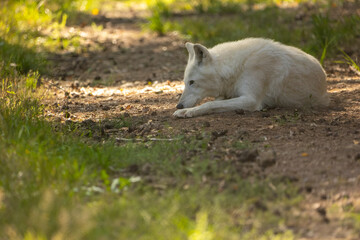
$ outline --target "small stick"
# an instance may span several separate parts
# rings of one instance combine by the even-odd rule
[[[118,141],[135,141],[139,142],[144,141],[176,141],[181,139],[179,138],[171,138],[167,139],[159,138],[151,138],[143,139],[139,139],[131,138],[133,139],[123,138],[119,138],[119,137],[115,139]]]

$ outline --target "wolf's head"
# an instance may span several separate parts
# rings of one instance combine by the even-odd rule
[[[185,88],[177,106],[178,109],[189,108],[194,106],[206,97],[216,97],[219,91],[218,87],[215,80],[216,75],[216,71],[214,67],[214,59],[209,50],[205,47],[199,44],[186,43],[186,47],[189,53],[189,57],[187,65],[185,70],[184,77]]]

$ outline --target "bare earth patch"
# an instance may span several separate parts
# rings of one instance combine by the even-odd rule
[[[346,205],[360,211],[360,77],[345,65],[335,65],[330,63],[325,66],[328,76],[328,88],[332,100],[329,108],[321,111],[310,110],[274,109],[258,112],[233,112],[204,116],[191,119],[176,119],[171,117],[183,88],[181,80],[187,57],[184,47],[184,41],[175,35],[161,37],[141,31],[133,15],[119,11],[96,20],[105,27],[102,31],[96,31],[90,27],[72,26],[75,30],[81,32],[89,47],[95,45],[99,47],[98,51],[89,51],[81,54],[67,53],[53,57],[57,63],[56,70],[50,80],[44,83],[52,97],[44,101],[48,105],[47,115],[51,120],[63,123],[83,122],[85,127],[89,127],[86,122],[97,122],[109,119],[126,119],[131,125],[118,127],[109,124],[100,135],[94,135],[94,140],[99,141],[116,138],[120,145],[125,139],[142,138],[171,138],[181,135],[192,135],[202,137],[205,132],[211,138],[208,149],[214,157],[225,161],[234,161],[235,168],[238,161],[245,161],[246,165],[239,166],[239,173],[245,177],[256,176],[260,178],[270,177],[292,182],[298,185],[305,195],[304,205],[294,214],[292,229],[305,239],[356,239],[344,220]],[[250,146],[254,153],[244,152],[243,146]]]

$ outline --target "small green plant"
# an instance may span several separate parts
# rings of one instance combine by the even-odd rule
[[[351,221],[354,226],[356,232],[359,233],[360,233],[360,213],[358,210],[357,212],[353,210],[348,214],[348,219]]]
[[[155,13],[149,18],[148,19],[149,23],[148,24],[148,28],[152,31],[156,32],[159,35],[164,35],[165,33],[165,25],[164,21],[161,16],[157,13]]]
[[[10,63],[0,62],[0,97],[4,99],[2,100],[17,99],[21,101],[27,98],[31,98],[32,94],[36,89],[38,85],[40,78],[40,74],[37,72],[29,71],[26,75],[22,75],[18,72],[16,68],[16,64]]]
[[[358,73],[360,73],[360,68],[358,64],[357,64],[355,60],[353,60],[346,52],[340,49],[338,50],[343,54],[344,60],[345,61],[338,61],[336,62],[348,64],[349,66],[353,68],[353,70],[357,72]]]
[[[314,15],[312,19],[313,27],[313,32],[317,46],[321,48],[322,49],[321,53],[320,62],[322,64],[328,52],[329,48],[330,48],[336,45],[337,37],[335,33],[334,26],[333,27],[330,19],[328,15],[322,16],[324,15],[317,14],[319,15]]]
[[[194,1],[194,10],[199,13],[223,13],[221,14],[228,13],[235,13],[242,12],[244,5],[246,4],[245,1],[223,0],[202,0],[200,1]]]
[[[166,27],[165,18],[169,17],[170,15],[170,11],[167,4],[164,1],[160,0],[156,0],[155,2],[151,1],[148,2],[148,6],[151,12],[151,16],[148,18],[149,24],[148,22],[147,26],[150,30],[155,32],[159,35],[164,35],[166,31]]]
[[[93,31],[97,32],[101,32],[103,29],[103,25],[97,25],[94,21],[93,23],[92,21],[91,26],[93,30]]]
[[[248,141],[238,140],[240,141],[236,141],[232,144],[233,148],[240,150],[250,149],[252,146],[252,144]]]
[[[287,123],[293,123],[298,121],[302,118],[300,117],[303,115],[296,110],[292,113],[294,114],[286,114],[278,115],[274,117],[274,121],[280,124],[281,125],[283,125]],[[312,96],[308,97],[311,98],[311,97]]]

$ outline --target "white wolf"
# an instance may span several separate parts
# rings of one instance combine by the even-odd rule
[[[266,39],[258,38],[249,38],[242,40],[220,44],[210,49],[198,44],[186,43],[186,47],[189,53],[189,57],[184,76],[185,88],[177,106],[178,110],[172,114],[177,117],[193,117],[211,113],[217,113],[242,109],[251,111],[260,110],[266,106],[303,107],[312,107],[327,106],[330,100],[326,90],[326,74],[320,64],[315,58],[299,49]],[[214,97],[216,101],[212,101],[193,107],[206,97]]]

